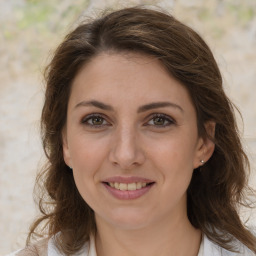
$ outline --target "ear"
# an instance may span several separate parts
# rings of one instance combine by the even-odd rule
[[[205,164],[211,157],[213,153],[215,148],[215,144],[213,141],[215,134],[215,129],[216,123],[212,121],[209,121],[205,123],[205,129],[207,134],[208,135],[204,137],[200,137],[198,140],[194,162],[194,169],[199,167],[200,166]]]
[[[63,128],[62,135],[62,140],[63,156],[64,160],[67,166],[70,166],[68,167],[72,168],[72,163],[71,159],[70,152],[67,139],[67,133],[66,128],[67,127]]]

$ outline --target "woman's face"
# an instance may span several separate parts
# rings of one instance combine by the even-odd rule
[[[82,68],[74,80],[68,106],[67,123],[63,133],[63,148],[65,161],[73,170],[76,185],[81,195],[90,207],[94,210],[97,223],[103,222],[119,228],[134,229],[143,227],[176,218],[187,218],[186,211],[186,192],[194,169],[200,165],[200,160],[205,158],[205,141],[198,136],[197,127],[196,112],[186,89],[165,71],[160,62],[152,58],[137,54],[110,54],[104,53],[96,57]]]

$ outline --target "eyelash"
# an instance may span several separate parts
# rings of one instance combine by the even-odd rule
[[[165,114],[155,113],[151,115],[146,119],[150,119],[143,125],[146,126],[153,126],[159,128],[163,128],[176,124],[176,122],[174,119],[167,115]],[[101,114],[97,113],[93,113],[95,114],[91,114],[82,119],[81,123],[87,126],[94,128],[101,128],[106,126],[110,126],[110,123],[107,121],[105,116]],[[148,123],[154,119],[155,118],[160,118],[164,120],[164,123],[169,122],[166,124],[160,125],[150,124]],[[102,119],[103,123],[103,124],[95,125],[92,123],[90,123],[88,122],[94,118],[98,118]],[[104,123],[105,121],[106,123],[105,125]]]
[[[82,119],[81,123],[88,126],[95,128],[100,128],[105,126],[109,126],[109,122],[107,121],[106,121],[106,117],[103,115],[98,113],[94,113],[94,114],[87,115],[86,117]],[[94,118],[100,118],[104,121],[103,122],[107,122],[107,124],[103,124],[97,125],[91,124],[90,125],[89,120],[92,120]]]
[[[165,114],[155,113],[151,115],[149,121],[144,125],[147,126],[153,126],[157,128],[163,128],[176,124],[176,121],[174,119],[167,115]],[[148,123],[152,120],[156,118],[160,118],[164,120],[164,123],[168,122],[167,123],[167,124],[160,125],[150,124]]]

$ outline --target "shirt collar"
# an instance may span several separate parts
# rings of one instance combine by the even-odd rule
[[[241,254],[237,254],[226,250],[217,245],[208,239],[206,235],[203,235],[202,240],[199,251],[198,256],[216,256],[221,255],[226,256],[245,255],[243,256],[247,255],[249,256],[254,254],[252,253],[251,255],[250,251],[245,251]],[[90,235],[90,241],[86,242],[86,243],[83,247],[80,252],[74,255],[75,256],[97,256],[96,252],[95,241],[94,237]],[[59,251],[56,246],[54,241],[54,237],[53,237],[49,240],[48,245],[48,256],[64,256]]]

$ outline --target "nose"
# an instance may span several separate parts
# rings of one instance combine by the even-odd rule
[[[139,141],[138,137],[138,133],[135,128],[130,127],[125,127],[121,128],[120,126],[113,135],[111,151],[110,150],[109,158],[113,165],[118,166],[123,170],[129,170],[137,166],[139,166],[143,164],[145,160],[145,155]]]

